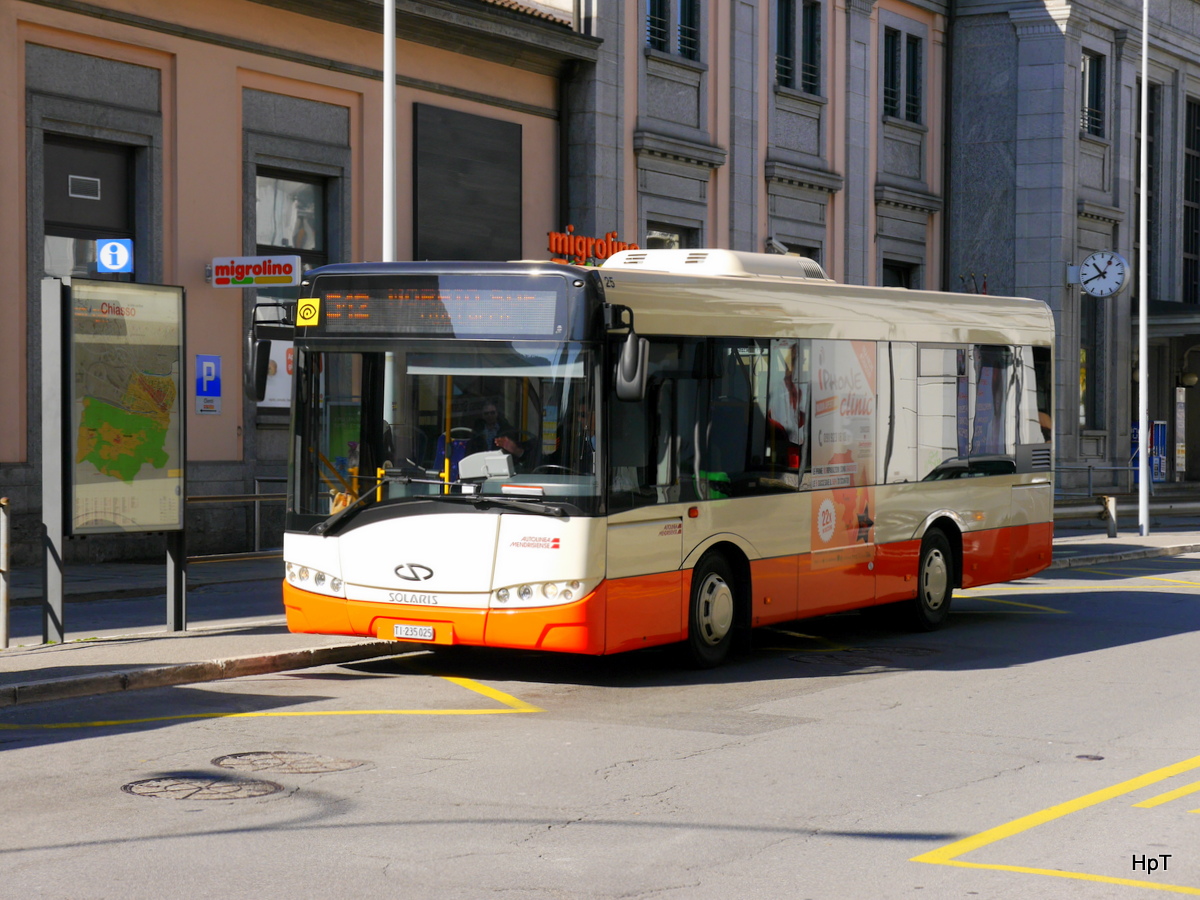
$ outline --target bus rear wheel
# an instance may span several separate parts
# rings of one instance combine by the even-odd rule
[[[727,658],[733,642],[735,615],[737,607],[737,587],[732,568],[726,559],[718,554],[711,554],[702,558],[693,571],[687,645],[691,661],[698,667],[709,668],[719,665]]]
[[[917,595],[910,603],[910,624],[916,629],[922,631],[933,631],[941,627],[948,617],[954,585],[953,557],[949,540],[941,530],[931,530],[925,536],[922,542],[918,573]]]

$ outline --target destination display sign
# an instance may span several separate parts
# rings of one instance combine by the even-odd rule
[[[494,279],[473,279],[470,286],[440,284],[404,286],[372,284],[346,284],[346,279],[318,279],[316,297],[300,299],[297,308],[297,325],[320,325],[326,334],[357,334],[444,337],[548,338],[563,337],[566,331],[565,308],[560,290],[544,289],[545,279],[535,286],[530,279],[520,279],[520,284],[496,285]]]
[[[178,287],[73,279],[65,323],[69,331],[67,430],[70,441],[70,459],[66,461],[69,485],[68,533],[80,534],[179,530],[183,525],[184,446],[181,414],[182,376],[183,290]]]

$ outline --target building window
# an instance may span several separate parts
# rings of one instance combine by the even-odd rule
[[[667,53],[672,53],[691,60],[699,60],[701,39],[700,0],[646,0],[646,45],[651,49]]]
[[[699,0],[679,0],[679,16],[678,29],[679,55],[691,60],[698,60],[700,56],[699,50],[700,40]]]
[[[669,0],[647,0],[647,46],[652,49],[664,52],[669,52],[670,35],[670,21]]]
[[[884,115],[888,117],[898,117],[900,106],[900,74],[901,70],[900,51],[900,32],[894,29],[886,28],[884,32],[884,58],[883,103]]]
[[[800,15],[797,22],[798,0],[777,0],[776,63],[776,78],[780,86],[799,89],[810,94],[819,94],[821,89],[821,4],[815,0],[805,0],[799,3]],[[799,47],[799,58],[797,61],[797,47]]]
[[[882,263],[881,284],[885,287],[893,287],[912,288],[916,287],[916,266],[908,263],[885,259]]]
[[[329,262],[326,222],[326,192],[324,180],[303,174],[286,172],[259,167],[256,176],[256,254],[262,256],[300,256],[302,272]],[[256,293],[258,303],[292,301],[299,298],[300,290],[298,286],[258,287]]]
[[[905,106],[904,117],[908,122],[920,123],[922,116],[922,75],[923,67],[921,38],[913,35],[906,35],[905,72]]]
[[[776,60],[776,78],[779,85],[790,88],[796,88],[796,0],[778,0],[777,5]]]
[[[329,262],[327,230],[327,193],[325,181],[311,176],[259,167],[256,174],[255,232],[256,236],[256,254],[260,256],[300,256],[302,272]],[[285,408],[290,404],[292,360],[291,344],[273,340],[266,393],[258,409]],[[293,302],[299,298],[300,286],[259,287],[256,291],[256,304]],[[264,320],[278,318],[281,314],[268,307],[257,317]]]
[[[885,28],[883,54],[883,111],[885,117],[902,118],[910,122],[919,123],[922,117],[923,79],[922,40],[919,36],[903,34],[899,29]]]
[[[644,245],[646,249],[693,249],[699,247],[699,229],[659,222],[648,221]]]
[[[259,168],[256,177],[256,251],[258,255],[300,255],[303,270],[323,265],[329,260],[326,230],[326,205],[324,180],[298,174]],[[299,288],[284,288],[269,293],[280,296],[299,297]],[[258,292],[260,301],[268,290],[260,288]]]
[[[132,281],[132,275],[97,273],[95,252],[97,239],[133,239],[135,235],[133,191],[133,147],[47,135],[44,146],[44,275],[48,277],[77,277]]]
[[[1105,133],[1105,58],[1100,55],[1085,52],[1082,57],[1081,67],[1082,91],[1081,130],[1088,135],[1103,137]]]
[[[1183,281],[1182,300],[1189,303],[1200,303],[1200,102],[1188,100],[1186,108],[1183,208]]]

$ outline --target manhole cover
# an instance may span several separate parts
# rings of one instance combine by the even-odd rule
[[[281,785],[266,780],[247,780],[214,776],[187,776],[183,777],[166,777],[143,780],[127,784],[122,787],[123,791],[138,796],[166,799],[211,801],[216,800],[248,799],[272,795],[283,790]]]
[[[256,751],[221,756],[211,761],[214,765],[235,770],[257,772],[266,771],[289,774],[317,774],[344,771],[364,765],[362,761],[333,758],[311,753],[288,751]]]

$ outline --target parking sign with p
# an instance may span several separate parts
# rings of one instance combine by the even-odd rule
[[[219,414],[221,410],[221,357],[217,355],[208,355],[196,354],[196,413],[201,414]]]

